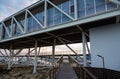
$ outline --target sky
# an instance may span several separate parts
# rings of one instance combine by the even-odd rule
[[[36,2],[37,1],[39,0],[0,0],[0,21],[4,20],[7,16],[8,17],[13,14],[20,10],[21,10],[26,7]]]

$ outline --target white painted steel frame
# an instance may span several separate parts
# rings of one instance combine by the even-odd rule
[[[5,30],[9,37],[10,37],[10,31],[9,30],[6,26],[4,22],[2,22],[2,24],[5,29]]]
[[[11,18],[11,26],[13,25],[13,21],[15,21],[16,24],[17,24],[17,27],[19,27],[20,30],[21,30],[22,34],[24,34],[27,33],[27,27],[28,27],[27,21],[28,22],[28,14],[30,14],[32,17],[42,28],[45,28],[47,26],[47,4],[49,3],[50,4],[58,10],[59,10],[60,12],[67,16],[67,17],[70,18],[71,20],[75,20],[76,19],[77,20],[77,0],[74,0],[74,6],[75,6],[74,9],[75,9],[75,15],[74,16],[75,16],[75,18],[71,17],[68,13],[65,12],[50,1],[48,0],[44,0],[44,25],[42,25],[42,23],[39,22],[39,20],[29,11],[29,8],[28,9],[25,9],[25,23],[24,23],[24,28],[22,28],[22,26],[19,24],[19,22],[16,20],[15,15],[12,16]],[[10,30],[7,28],[7,26],[5,25],[4,21],[0,23],[2,23],[3,26],[2,28],[4,27],[5,28],[5,32],[7,32],[8,35],[10,39],[10,37],[12,37],[12,31],[13,31],[12,26]],[[3,34],[1,33],[1,34]],[[2,35],[1,36],[2,36]]]
[[[18,22],[14,16],[11,18],[13,18],[17,25],[21,31],[23,34],[24,32],[24,31],[22,27],[19,22]]]
[[[59,29],[73,26],[86,23],[95,21],[107,18],[115,16],[119,16],[120,14],[120,9],[119,8],[111,11],[109,11],[102,13],[96,14],[91,16],[79,19],[69,22],[57,25],[53,26],[55,27],[50,26],[52,27],[47,27],[43,29],[42,29],[39,31],[37,31],[33,32],[20,35],[21,36],[12,37],[8,39],[2,39],[0,42],[3,42],[15,39],[24,37],[37,34],[40,33],[42,33],[50,31]],[[6,27],[4,23],[5,22],[2,22],[2,26],[3,24],[6,29],[8,35],[9,31]],[[27,27],[26,25],[25,27]],[[10,34],[9,35],[10,37]]]
[[[82,39],[83,51],[83,64],[86,68],[87,64],[86,53],[86,44],[85,35],[83,31],[82,33]]]
[[[11,68],[11,63],[12,65],[11,60],[12,56],[11,58],[12,49],[12,45],[10,45],[10,50],[9,57],[8,66],[8,70],[12,69]]]
[[[33,74],[37,73],[37,47],[38,41],[36,39],[35,44],[35,48],[34,59],[34,63]]]

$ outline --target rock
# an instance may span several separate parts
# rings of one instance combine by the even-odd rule
[[[21,77],[17,77],[17,79],[24,79]]]
[[[5,74],[4,79],[9,79],[11,77],[7,75],[6,76]]]
[[[15,77],[22,75],[21,74],[21,72],[16,72],[18,73],[13,73],[12,76]]]

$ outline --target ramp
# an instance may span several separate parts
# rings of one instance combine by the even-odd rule
[[[60,69],[57,74],[56,77],[56,79],[78,79],[77,75],[76,74],[73,69],[68,62],[64,62],[60,67]]]

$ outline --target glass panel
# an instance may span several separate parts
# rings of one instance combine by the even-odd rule
[[[62,4],[62,10],[67,13],[69,14],[70,10],[69,8],[70,4],[69,6],[69,1],[65,2]]]
[[[62,10],[69,14],[70,11],[69,6],[69,2],[64,2],[62,5]],[[71,20],[67,17],[67,16],[62,13],[62,23],[69,21]]]
[[[44,24],[44,12],[41,12],[35,15],[35,16],[42,25]],[[41,28],[41,26],[37,26],[40,28]]]
[[[20,29],[15,22],[12,26],[13,32],[12,30],[12,35],[15,36],[17,36],[21,34],[21,30]]]
[[[62,16],[60,11],[56,9],[54,9],[54,16],[53,14],[54,20],[54,24],[56,25],[57,24],[61,24],[61,18],[62,20],[61,16]],[[57,6],[60,8],[61,8],[61,5]]]
[[[78,0],[77,4],[78,8],[78,17],[84,17],[85,15],[85,9],[84,0]]]
[[[74,16],[74,0],[70,0],[70,14],[73,18]]]
[[[19,22],[23,29],[24,27],[25,20],[23,20],[19,21]]]
[[[3,34],[2,38],[5,39],[9,38],[9,37],[4,27],[3,29]]]
[[[105,0],[96,0],[96,11],[97,13],[102,12],[106,11],[105,10]]]
[[[48,13],[47,11],[48,15],[47,13],[48,17],[48,26],[52,26],[53,24],[53,14],[54,16],[53,12],[53,8],[48,9]]]
[[[86,0],[86,11],[87,15],[91,15],[95,13],[94,6],[94,0]]]
[[[117,8],[117,5],[109,2],[107,5],[107,10],[111,10],[112,9]]]
[[[41,26],[39,25],[33,17],[29,17],[28,20],[28,32],[30,32],[40,29]],[[35,16],[36,18],[36,15]]]

